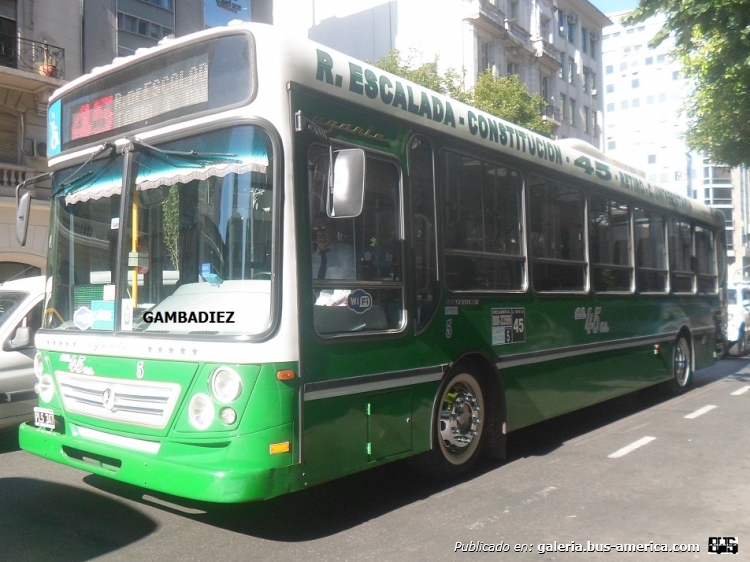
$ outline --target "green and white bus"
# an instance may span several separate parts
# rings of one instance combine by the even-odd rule
[[[468,470],[481,455],[504,456],[507,432],[660,382],[684,390],[696,369],[712,363],[721,340],[724,220],[718,211],[654,185],[612,163],[534,133],[317,44],[287,37],[268,25],[240,24],[198,32],[118,60],[64,86],[50,99],[48,146],[53,185],[45,321],[36,338],[39,405],[34,420],[20,427],[20,447],[41,457],[151,490],[210,502],[239,502],[269,498],[412,455],[419,466],[438,477],[449,477]],[[349,268],[325,262],[315,246],[322,223]],[[25,194],[18,215],[26,216]]]

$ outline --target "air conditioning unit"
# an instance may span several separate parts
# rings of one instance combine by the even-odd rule
[[[598,90],[594,88],[595,89],[591,89],[591,96],[593,97],[597,96]]]
[[[567,15],[567,20],[569,24],[577,24],[578,22],[578,16],[574,14],[571,14]]]
[[[559,29],[559,34],[564,37],[566,36],[566,31],[567,31],[565,26],[560,26]]]
[[[47,159],[47,142],[34,140],[32,144],[32,157],[36,158]]]

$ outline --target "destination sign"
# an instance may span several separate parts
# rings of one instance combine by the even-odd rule
[[[70,116],[67,127],[63,129],[63,142],[85,138],[150,119],[169,112],[208,101],[208,56],[203,54],[184,61],[180,61],[165,68],[97,94],[96,97],[89,96],[71,103],[67,107]]]
[[[50,155],[105,139],[112,138],[179,118],[192,117],[249,102],[255,90],[253,41],[250,35],[241,33],[183,46],[149,58],[137,59],[130,66],[124,65],[115,72],[103,75],[67,93],[53,103],[48,114],[49,128],[57,138],[50,138]]]

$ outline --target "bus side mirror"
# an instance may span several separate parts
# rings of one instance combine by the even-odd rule
[[[18,189],[17,192],[16,227],[16,234],[17,240],[22,247],[25,246],[26,242],[29,220],[29,216],[31,200],[31,192],[26,192],[18,199]]]
[[[365,174],[365,152],[361,149],[342,149],[333,153],[333,172],[331,186],[329,216],[337,218],[353,218],[359,216],[363,209]]]

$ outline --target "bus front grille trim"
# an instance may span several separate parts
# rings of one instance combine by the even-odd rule
[[[62,371],[55,371],[64,408],[68,412],[106,420],[160,429],[166,428],[181,392],[181,386],[176,383],[128,380],[73,373]]]

